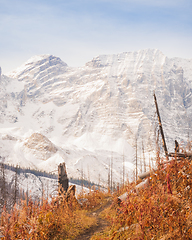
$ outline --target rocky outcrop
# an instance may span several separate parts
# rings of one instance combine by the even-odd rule
[[[47,159],[57,152],[57,148],[55,146],[48,138],[43,135],[39,133],[33,133],[27,140],[23,145],[29,149],[35,153],[33,154],[37,153],[39,157],[45,160]]]

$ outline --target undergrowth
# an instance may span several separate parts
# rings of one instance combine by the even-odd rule
[[[142,240],[154,239],[166,240],[168,239],[172,240],[181,239],[185,240],[192,239],[192,164],[191,160],[184,158],[179,161],[176,157],[172,161],[165,165],[161,164],[155,172],[150,176],[148,185],[146,188],[139,191],[134,191],[134,187],[130,185],[126,185],[128,195],[126,201],[118,205],[117,198],[115,197],[112,206],[106,210],[104,215],[110,222],[111,226],[103,233],[98,234],[91,239],[121,239]]]
[[[166,164],[159,163],[158,169],[154,171],[149,178],[148,184],[145,188],[135,191],[135,183],[128,184],[118,192],[112,194],[103,192],[98,190],[91,191],[87,194],[83,194],[79,196],[81,203],[79,204],[76,199],[72,197],[66,201],[64,195],[53,199],[49,202],[45,199],[42,204],[31,201],[23,201],[9,212],[4,208],[1,217],[1,232],[4,237],[1,239],[46,239],[75,239],[87,229],[96,224],[96,221],[90,212],[94,211],[107,201],[110,196],[114,201],[109,208],[104,210],[103,216],[108,221],[110,226],[101,233],[98,233],[90,239],[114,239],[149,240],[147,239],[173,240],[182,239],[187,240],[192,239],[192,162],[187,157],[180,160],[176,158]],[[127,200],[119,204],[117,197],[127,191]]]
[[[1,233],[4,237],[1,239],[31,239],[35,240],[40,239],[46,240],[48,239],[52,240],[57,239],[73,239],[96,223],[94,217],[90,217],[88,213],[89,210],[99,206],[105,197],[105,193],[97,191],[90,191],[90,193],[86,195],[83,195],[84,199],[88,199],[85,203],[79,204],[76,199],[77,198],[72,197],[66,201],[64,195],[52,199],[50,203],[45,199],[42,204],[36,202],[30,201],[23,201],[18,205],[13,208],[11,212],[8,212],[4,207],[1,217]]]

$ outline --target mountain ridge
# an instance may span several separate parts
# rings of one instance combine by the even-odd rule
[[[47,137],[59,150],[51,157],[44,161],[35,157],[36,167],[41,166],[49,171],[61,161],[65,161],[71,175],[81,176],[83,168],[89,169],[93,165],[95,169],[90,170],[93,177],[97,182],[99,171],[101,175],[101,180],[106,184],[110,159],[114,155],[114,179],[119,182],[124,164],[127,172],[130,176],[134,169],[136,138],[138,142],[138,155],[142,158],[142,142],[144,142],[146,158],[154,155],[155,144],[154,133],[156,118],[153,97],[154,89],[156,93],[166,137],[169,149],[174,149],[174,139],[186,142],[191,133],[192,101],[192,60],[166,57],[162,52],[156,49],[138,51],[107,55],[102,55],[94,58],[83,67],[71,68],[59,58],[51,55],[46,55],[33,57],[16,70],[6,76],[2,75],[0,95],[1,99],[0,110],[1,108],[0,122],[1,132],[6,131],[14,135],[9,129],[13,128],[19,140],[15,146],[17,156],[19,149],[25,148],[22,143],[34,133],[39,133]],[[34,156],[25,149],[23,158],[25,162],[31,162]],[[84,171],[85,177],[88,178],[88,170]],[[124,154],[125,163],[121,162]],[[3,145],[5,140],[0,139]]]

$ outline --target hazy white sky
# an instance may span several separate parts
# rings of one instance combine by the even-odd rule
[[[169,57],[175,57],[192,58],[192,0],[104,0],[0,0],[0,64],[3,74],[17,67],[34,55],[45,54],[52,54],[59,57],[70,66],[82,66],[96,56],[103,54],[108,54],[132,51],[149,48],[157,48]]]

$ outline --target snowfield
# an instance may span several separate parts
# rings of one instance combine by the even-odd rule
[[[58,164],[65,161],[69,177],[79,178],[83,177],[88,180],[108,186],[108,175],[111,164],[113,175],[113,181],[117,183],[121,182],[123,170],[128,178],[132,178],[135,167],[135,151],[137,138],[138,157],[140,172],[143,168],[143,158],[147,163],[152,162],[155,155],[154,133],[156,126],[155,106],[153,96],[155,90],[169,151],[174,151],[174,140],[177,139],[179,143],[186,142],[192,133],[191,123],[192,115],[192,59],[167,58],[163,53],[155,49],[148,49],[140,51],[98,56],[84,66],[77,68],[71,68],[59,58],[51,55],[43,55],[33,57],[17,69],[6,75],[1,75],[0,90],[0,151],[5,163],[38,169],[49,172],[57,170]]]

